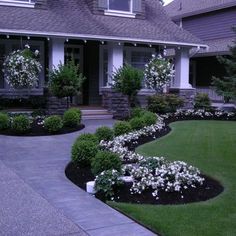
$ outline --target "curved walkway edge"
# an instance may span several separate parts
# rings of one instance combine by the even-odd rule
[[[86,128],[78,132],[70,134],[54,136],[34,137],[13,137],[0,135],[0,231],[0,235],[8,236],[29,235],[35,236],[40,235],[72,235],[116,236],[120,235],[135,236],[150,236],[155,234],[98,200],[73,184],[65,177],[64,170],[70,159],[70,152],[71,146],[77,136],[82,133],[93,132],[100,126],[104,125],[111,126],[115,120],[92,120],[85,122]]]

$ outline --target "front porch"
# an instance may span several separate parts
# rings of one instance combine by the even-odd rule
[[[32,37],[7,35],[7,36],[0,36],[0,97],[17,97],[23,94],[27,96],[32,95],[44,95],[44,89],[47,85],[48,79],[48,70],[58,66],[59,63],[65,63],[69,60],[73,59],[79,66],[81,71],[87,78],[83,85],[82,92],[73,98],[73,105],[78,106],[82,105],[91,106],[100,106],[104,105],[104,91],[109,90],[113,73],[125,63],[142,70],[151,57],[155,53],[164,53],[167,48],[175,50],[175,67],[176,73],[170,87],[177,91],[184,90],[196,92],[189,82],[189,64],[190,60],[189,51],[193,46],[180,45],[177,43],[173,43],[164,42],[152,44],[148,43],[110,40],[109,41],[80,39],[71,39],[60,37]],[[29,91],[15,91],[11,90],[5,81],[2,71],[4,56],[15,50],[23,48],[26,44],[30,45],[31,49],[40,51],[40,62],[43,67],[40,77],[40,81],[38,86]],[[139,94],[142,102],[145,98],[153,92],[143,88]]]

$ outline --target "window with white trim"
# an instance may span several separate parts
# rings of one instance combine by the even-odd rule
[[[155,49],[153,48],[129,47],[125,47],[124,50],[124,63],[127,63],[134,67],[138,69],[143,70],[145,69],[145,65],[148,63],[151,58],[153,53],[155,53]],[[108,50],[106,46],[100,46],[100,87],[104,87],[109,86],[108,81],[109,76],[108,73]]]
[[[0,5],[12,6],[27,7],[34,7],[35,3],[38,0],[0,0]]]
[[[133,0],[108,0],[108,10],[115,11],[128,12],[132,13],[133,9]]]

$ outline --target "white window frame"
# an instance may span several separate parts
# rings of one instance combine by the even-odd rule
[[[135,0],[130,0],[131,2],[130,1],[131,6],[129,11],[125,11],[110,9],[110,0],[107,0],[108,9],[107,10],[106,9],[104,13],[105,15],[116,16],[124,17],[135,18],[136,14],[133,13],[133,1]]]
[[[31,95],[43,95],[43,91],[45,82],[45,50],[44,41],[32,40],[31,41],[27,40],[23,40],[22,43],[22,45],[26,45],[27,44],[30,46],[39,46],[40,50],[40,62],[42,66],[42,69],[39,76],[39,87],[37,88],[33,88],[28,91],[27,89],[11,90],[9,86],[4,79],[4,88],[0,88],[0,95],[16,95],[24,93],[28,93]],[[0,43],[5,45],[6,47],[6,55],[12,52],[12,46],[16,44],[19,44],[19,39],[0,39]]]
[[[104,71],[103,73],[104,63],[104,50],[108,50],[108,46],[106,45],[100,45],[99,54],[99,93],[101,94],[102,87],[103,88],[108,88],[111,86],[105,85],[103,84],[104,78],[103,79]],[[123,48],[126,53],[126,61],[124,59],[124,63],[127,62],[127,63],[131,64],[131,56],[132,52],[136,51],[141,52],[148,52],[146,51],[153,53],[151,54],[155,53],[155,48],[139,47],[133,47],[127,46]],[[143,90],[145,89],[140,89]]]
[[[0,5],[6,6],[10,6],[23,7],[34,8],[35,4],[35,2],[31,0],[23,1],[24,0],[19,1],[15,0],[0,0]]]
[[[64,49],[65,51],[67,47],[68,48],[79,48],[80,52],[80,57],[79,70],[82,74],[83,73],[84,63],[84,49],[83,45],[69,44],[65,44]]]

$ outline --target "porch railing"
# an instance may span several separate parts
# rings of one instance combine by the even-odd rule
[[[223,96],[216,95],[218,94],[212,89],[208,87],[197,87],[196,90],[197,93],[204,93],[208,94],[209,98],[213,101],[217,101],[222,102],[223,100]]]

